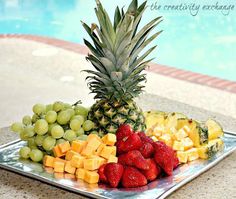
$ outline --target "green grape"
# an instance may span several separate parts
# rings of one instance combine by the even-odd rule
[[[76,131],[77,136],[85,135],[84,134],[84,130],[85,129],[81,128],[80,129]]]
[[[48,135],[51,135],[51,131],[54,126],[59,125],[56,123],[52,123],[54,124],[49,124]]]
[[[30,125],[32,123],[31,118],[31,117],[27,115],[28,116],[24,116],[22,120],[22,123],[25,125]]]
[[[22,132],[24,128],[22,123],[18,122],[15,122],[17,123],[13,123],[11,126],[11,129],[14,133],[15,132],[19,133]]]
[[[67,141],[64,139],[59,139],[56,141],[56,145],[58,145],[65,142]]]
[[[52,137],[58,139],[63,137],[64,133],[64,129],[59,125],[55,125],[51,130],[51,133]]]
[[[64,109],[62,110],[71,109],[72,109],[72,105],[68,104],[69,103],[64,103]]]
[[[79,130],[81,127],[81,123],[78,119],[74,119],[70,121],[70,128],[75,131]]]
[[[42,135],[37,135],[35,138],[35,142],[37,146],[42,146],[43,140],[47,137]]]
[[[30,125],[31,126],[26,126],[23,131],[24,131],[24,134],[26,138],[30,138],[34,136],[35,135],[34,128],[34,127]]]
[[[71,120],[76,119],[78,120],[81,126],[83,125],[81,124],[83,124],[85,120],[83,116],[79,115],[76,115],[72,117]]]
[[[71,108],[66,110],[70,115],[72,118],[75,114],[75,113],[74,109]]]
[[[54,111],[48,111],[46,114],[45,118],[46,120],[49,124],[54,123],[57,119],[57,113]]]
[[[98,135],[98,132],[94,130],[95,131],[91,131],[90,134],[94,134]]]
[[[39,135],[43,135],[47,133],[48,129],[48,124],[46,120],[44,119],[40,119],[38,120],[37,120],[34,127],[34,131]]]
[[[64,105],[63,102],[58,102],[60,101],[56,102],[53,104],[53,110],[57,112],[58,112],[64,109]]]
[[[27,141],[28,140],[28,136],[26,134],[24,130],[20,132],[20,139],[24,141]]]
[[[50,136],[46,137],[43,141],[43,144],[42,145],[45,150],[48,151],[52,150],[56,143],[56,139]]]
[[[63,138],[69,141],[71,141],[75,140],[77,136],[76,137],[76,133],[72,130],[66,130],[64,134]]]
[[[46,104],[46,112],[54,110],[53,109],[53,105],[52,104],[48,104],[47,106]]]
[[[38,115],[40,115],[44,113],[45,113],[46,109],[46,106],[42,104],[35,104],[33,107],[33,112]]]
[[[37,148],[37,146],[35,142],[35,138],[33,137],[28,139],[27,144],[29,148],[33,149]]]
[[[57,122],[62,125],[63,125],[67,124],[70,120],[71,116],[69,112],[65,111],[61,111],[61,113],[60,111],[57,117]]]
[[[19,152],[20,157],[25,158],[23,159],[28,159],[30,156],[31,149],[30,148],[25,146],[26,147],[22,147]]]
[[[81,115],[85,117],[86,119],[88,114],[88,109],[80,105],[76,105],[75,107],[75,111],[76,115]]]
[[[39,119],[41,118],[36,114],[35,113],[32,117],[32,123],[34,123]]]
[[[43,152],[38,149],[32,149],[30,153],[29,154],[30,157],[32,161],[36,162],[40,162],[43,158]]]
[[[82,135],[78,136],[79,141],[80,140],[82,140],[86,141],[88,137],[87,135]]]
[[[83,124],[82,126],[85,131],[89,131],[94,128],[94,123],[90,120],[86,120]]]

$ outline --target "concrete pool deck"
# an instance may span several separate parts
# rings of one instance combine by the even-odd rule
[[[21,120],[23,115],[30,114],[32,105],[39,102],[44,103],[49,103],[55,101],[60,100],[72,103],[80,99],[88,106],[93,103],[92,95],[88,95],[89,91],[86,84],[85,79],[86,74],[80,72],[81,70],[91,68],[91,65],[85,61],[84,54],[80,54],[54,45],[26,39],[1,37],[0,42],[0,101],[1,101],[0,108],[1,113],[0,120],[0,127],[9,126],[12,122]],[[222,123],[226,130],[236,131],[236,95],[235,93],[222,90],[166,76],[149,71],[147,76],[146,93],[139,99],[140,103],[147,101],[150,105],[143,108],[154,108],[169,111],[181,111],[193,117],[204,119],[215,116]],[[235,158],[236,154],[235,152],[219,164],[190,183],[186,185],[168,198],[196,198],[203,197],[222,198],[225,196],[224,191],[227,191],[229,198],[236,197],[235,192],[236,170]],[[0,185],[0,197],[7,198],[55,198],[59,196],[62,198],[78,198],[79,196],[33,180],[19,176],[3,170],[0,170],[2,178]],[[182,103],[190,105],[198,108],[192,109],[187,106],[181,106]],[[0,141],[5,137],[4,133],[0,133]],[[11,139],[17,139],[16,135],[10,135]],[[32,188],[32,191],[26,188],[29,184]],[[197,116],[196,110],[201,110]]]

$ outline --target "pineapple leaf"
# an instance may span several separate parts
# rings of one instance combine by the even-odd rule
[[[117,6],[115,11],[114,20],[114,30],[116,30],[117,25],[118,25],[122,18],[119,7]]]
[[[93,47],[91,43],[85,39],[84,40],[85,45],[86,45],[89,49],[92,53],[93,54],[97,57],[104,56],[104,54],[101,54],[97,49]]]
[[[95,68],[95,69],[104,74],[109,74],[107,70],[103,65],[99,60],[97,60],[99,59],[94,56],[90,54],[85,58],[90,61]]]
[[[127,11],[129,14],[135,15],[137,10],[138,4],[137,0],[133,0],[130,4]]]
[[[108,70],[109,74],[111,74],[111,72],[116,71],[116,67],[115,66],[109,59],[105,57],[101,57],[100,60],[100,61],[107,70]]]

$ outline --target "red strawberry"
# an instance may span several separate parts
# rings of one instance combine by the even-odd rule
[[[120,125],[116,133],[117,141],[125,139],[133,133],[132,129],[131,129],[130,125],[126,124],[121,124],[123,125]]]
[[[149,169],[147,170],[143,170],[141,171],[145,176],[147,180],[152,181],[156,179],[159,175],[161,173],[161,169],[160,168],[156,163],[154,160],[155,159],[147,159],[147,162],[149,166]]]
[[[149,158],[153,156],[154,152],[154,147],[152,146],[153,145],[147,142],[143,142],[143,144],[141,148],[139,150],[143,156],[145,158]]]
[[[120,140],[116,142],[117,152],[118,156],[119,155],[123,153],[125,153],[124,148],[124,141],[122,140]]]
[[[106,165],[107,164],[104,164],[101,166],[100,167],[98,170],[99,177],[99,181],[106,183],[107,183],[107,179],[104,173],[104,169]]]
[[[145,176],[137,169],[133,167],[127,167],[129,166],[125,167],[122,179],[122,183],[123,187],[128,188],[138,187],[143,186],[147,184],[147,180]]]
[[[119,156],[118,158],[118,162],[121,164],[129,166],[133,166],[139,169],[145,170],[149,169],[149,167],[146,160],[138,150],[133,150]]]
[[[121,146],[124,147],[120,149],[122,149],[122,151],[126,152],[138,149],[142,146],[142,142],[139,136],[135,133],[131,134],[127,139],[128,140],[125,140],[123,145]]]
[[[176,169],[177,168],[179,164],[179,160],[176,154],[176,151],[174,154],[173,168],[174,169]]]
[[[147,142],[151,144],[152,144],[155,142],[143,132],[138,132],[139,137],[140,137],[143,142]]]
[[[108,182],[109,182],[110,186],[114,188],[117,187],[122,177],[124,170],[123,165],[122,165],[118,163],[107,163],[104,169],[104,172]]]

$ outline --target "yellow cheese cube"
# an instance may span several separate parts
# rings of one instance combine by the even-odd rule
[[[85,147],[91,147],[94,151],[97,150],[101,143],[101,141],[100,141],[95,137],[94,137],[90,138],[90,140],[88,142],[87,146]]]
[[[106,145],[102,143],[101,143],[97,150],[96,150],[94,154],[96,155],[100,155],[102,150]]]
[[[165,129],[166,128],[162,125],[160,126],[156,126],[153,130],[152,135],[158,137],[160,137],[164,131]]]
[[[67,161],[70,161],[74,155],[78,155],[78,153],[72,150],[68,151],[67,152],[65,158]]]
[[[183,142],[178,141],[174,141],[173,146],[172,148],[177,151],[184,151],[184,147],[182,143]]]
[[[175,139],[179,141],[180,141],[188,136],[188,134],[183,128],[179,130],[175,133],[174,134],[173,136],[174,138]]]
[[[80,179],[84,180],[85,174],[87,170],[82,168],[78,168],[76,171],[76,176],[79,180]]]
[[[53,168],[54,168],[54,172],[63,173],[64,171],[65,163],[61,161],[54,161]]]
[[[98,159],[96,158],[91,158],[89,159],[85,159],[83,162],[84,165],[83,166],[84,169],[91,170],[95,170],[99,168]]]
[[[57,179],[64,179],[64,173],[63,172],[61,173],[56,173],[58,172],[54,173],[54,177]]]
[[[89,156],[95,154],[95,151],[93,147],[87,145],[87,146],[82,150],[81,155],[85,156]]]
[[[51,156],[47,155],[45,155],[43,159],[43,165],[47,167],[53,167],[54,161],[55,158]]]
[[[111,153],[111,155],[112,155],[116,156],[116,152],[117,150],[116,146],[112,146],[113,148],[111,149],[113,149]]]
[[[71,149],[76,152],[78,153],[82,153],[81,152],[85,147],[87,143],[86,141],[78,140],[74,141],[73,141],[71,145]]]
[[[53,160],[55,161],[59,161],[65,163],[66,163],[66,160],[65,160],[61,158],[57,157]]]
[[[118,162],[118,158],[116,156],[112,155],[110,155],[107,161],[107,163],[114,162],[112,163],[117,163]]]
[[[167,145],[171,147],[172,145],[172,138],[170,134],[164,134],[158,138],[159,140],[163,142]]]
[[[94,183],[98,183],[99,179],[99,174],[97,172],[93,171],[86,171],[85,173],[84,180],[88,183],[93,184]]]
[[[177,156],[180,163],[186,163],[188,160],[188,153],[187,153],[183,151],[177,151]]]
[[[99,167],[102,165],[107,163],[107,160],[101,157],[99,157],[97,158]]]
[[[107,136],[106,135],[101,138],[101,139],[104,144],[106,143]]]
[[[76,170],[76,168],[71,165],[71,161],[66,161],[65,166],[65,170],[67,173],[74,174]]]
[[[76,168],[82,168],[83,166],[83,162],[85,158],[85,157],[78,155],[74,155],[71,160],[71,165]]]
[[[55,157],[61,157],[65,155],[66,154],[62,153],[58,145],[53,148],[53,153]]]
[[[100,156],[105,158],[108,159],[110,155],[113,155],[111,154],[116,152],[116,147],[114,146],[105,146],[102,150]]]
[[[101,138],[96,134],[89,134],[87,138],[87,142],[89,142],[91,139],[95,138],[101,142],[102,142]]]
[[[71,147],[69,141],[62,143],[57,146],[60,148],[60,149],[62,153],[65,153],[70,150]]]
[[[181,142],[184,147],[184,150],[187,150],[193,147],[193,141],[188,137],[184,138],[183,138]]]
[[[116,139],[116,135],[111,133],[109,133],[106,135],[105,144],[110,146],[114,146],[114,144],[115,144],[117,140]]]
[[[188,155],[188,161],[192,161],[198,159],[199,157],[198,151],[197,148],[193,148],[186,151],[186,152]]]

